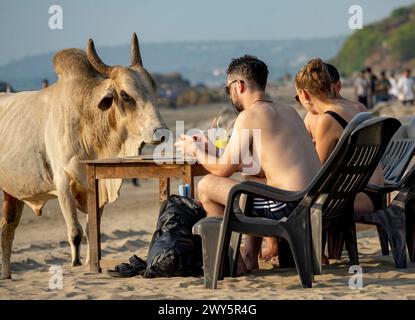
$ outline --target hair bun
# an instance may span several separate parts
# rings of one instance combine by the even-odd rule
[[[327,67],[323,61],[319,58],[314,58],[307,63],[299,72],[296,77],[296,86],[301,89],[306,89],[312,94],[318,95],[325,94],[330,94],[331,90],[331,79]]]
[[[324,62],[319,58],[315,58],[311,60],[307,63],[307,68],[309,72],[313,72],[322,71],[324,70]]]

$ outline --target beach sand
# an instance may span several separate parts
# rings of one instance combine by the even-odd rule
[[[219,283],[217,290],[204,289],[203,278],[183,277],[148,279],[137,277],[126,279],[115,279],[106,275],[105,270],[121,262],[127,262],[129,257],[135,254],[143,258],[147,256],[147,251],[158,216],[158,180],[140,180],[140,187],[134,187],[128,180],[123,185],[120,198],[114,203],[105,208],[101,226],[102,238],[103,274],[94,274],[89,272],[89,266],[71,268],[70,263],[70,250],[68,245],[64,220],[56,200],[48,202],[41,217],[37,217],[29,208],[25,207],[21,223],[16,232],[12,256],[12,280],[0,280],[0,299],[176,299],[380,299],[415,299],[415,263],[409,263],[407,269],[395,269],[392,256],[382,256],[375,227],[359,228],[358,239],[360,257],[363,270],[363,289],[353,289],[348,286],[350,278],[348,260],[345,253],[341,261],[332,261],[331,265],[323,268],[323,274],[315,277],[314,287],[310,289],[302,289],[296,269],[279,269],[268,263],[261,263],[260,270],[249,275],[236,278],[227,278]],[[189,109],[178,111],[165,110],[163,114],[170,127],[178,119],[187,121],[186,127],[196,127],[207,119],[211,119],[225,105],[217,105],[207,109],[199,106],[189,115]],[[54,266],[63,267],[63,289],[49,289],[49,283],[53,274],[48,271]],[[81,257],[85,262],[86,250],[85,238],[82,245]],[[172,193],[176,192],[179,181],[172,179]],[[85,227],[86,215],[79,213],[81,224]]]
[[[236,278],[227,278],[219,283],[217,290],[204,289],[203,278],[185,277],[146,279],[139,277],[124,279],[112,278],[105,274],[106,269],[126,260],[134,254],[144,258],[155,227],[158,214],[157,182],[153,180],[142,180],[139,188],[127,183],[123,186],[120,199],[116,202],[106,207],[102,221],[102,236],[103,274],[94,274],[89,272],[89,266],[71,268],[70,263],[70,250],[67,242],[65,225],[56,200],[48,202],[43,217],[37,217],[26,208],[20,225],[17,229],[12,258],[13,280],[0,280],[0,299],[415,299],[415,263],[409,263],[408,269],[394,269],[392,256],[382,256],[374,227],[358,233],[360,258],[363,271],[363,289],[349,289],[349,268],[346,254],[341,261],[331,261],[332,265],[323,268],[323,274],[315,277],[314,287],[310,289],[302,289],[296,269],[278,269],[270,263],[261,263],[260,270],[249,275]],[[52,275],[48,270],[54,265],[63,267],[63,289],[49,289],[49,282]],[[82,247],[83,262],[86,254],[86,240]],[[81,222],[85,227],[85,214],[80,215]],[[173,188],[177,186],[178,181],[174,181]]]

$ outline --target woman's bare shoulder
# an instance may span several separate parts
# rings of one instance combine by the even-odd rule
[[[320,132],[321,133],[326,133],[330,131],[333,127],[333,124],[335,124],[335,119],[331,116],[328,114],[324,114],[326,113],[318,115],[315,121],[315,127],[316,133]]]

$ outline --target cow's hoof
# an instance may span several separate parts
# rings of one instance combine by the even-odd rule
[[[82,266],[82,264],[80,260],[79,259],[72,262],[72,267]]]

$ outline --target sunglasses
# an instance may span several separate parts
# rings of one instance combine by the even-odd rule
[[[244,81],[242,80],[235,80],[233,81],[227,85],[223,87],[225,88],[224,89],[227,95],[230,95],[230,89],[232,84],[238,81],[241,81],[239,82],[244,83]]]
[[[295,98],[295,100],[299,103],[301,103],[298,95],[296,95]]]

